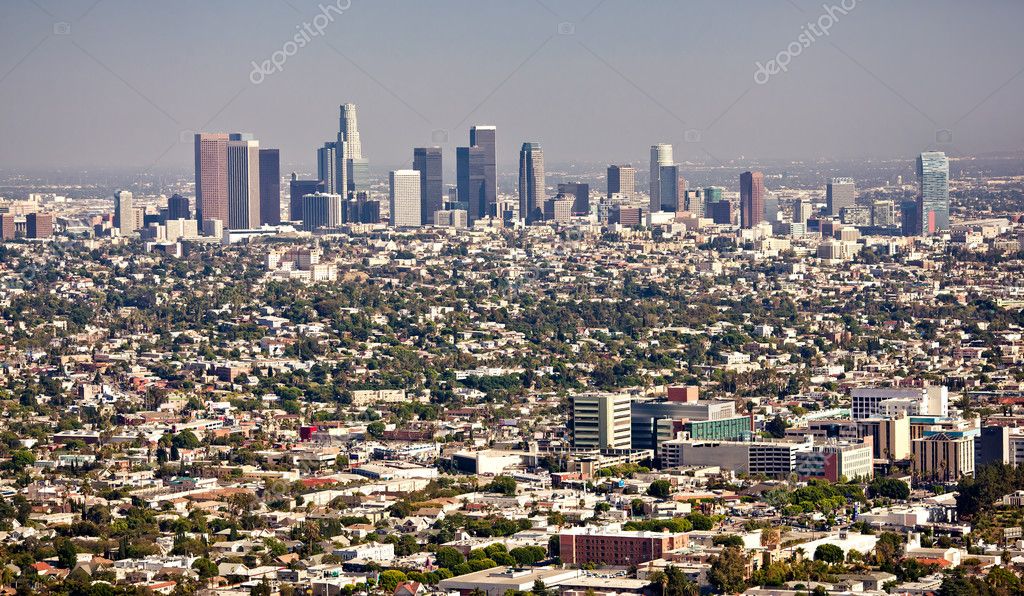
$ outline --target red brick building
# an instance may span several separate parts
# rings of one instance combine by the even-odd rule
[[[565,531],[559,535],[560,550],[559,555],[562,561],[567,564],[600,563],[610,565],[636,565],[663,557],[666,552],[688,546],[688,536],[682,533],[626,531],[613,531],[590,528],[579,528]]]

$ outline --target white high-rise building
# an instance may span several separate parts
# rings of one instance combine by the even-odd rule
[[[419,227],[422,221],[421,214],[420,189],[420,173],[416,170],[395,170],[389,174],[390,219],[392,227]]]
[[[629,449],[631,445],[631,397],[627,394],[588,393],[572,396],[572,418],[573,446],[577,448],[600,449]]]
[[[338,140],[346,143],[344,154],[345,159],[362,159],[360,138],[358,130],[356,107],[354,103],[347,103],[340,106],[339,136],[343,137]]]
[[[136,219],[133,206],[133,194],[128,191],[120,190],[115,193],[114,227],[119,229],[120,235],[125,236],[133,234],[136,229]]]
[[[233,230],[258,228],[260,224],[260,189],[259,144],[250,134],[232,133],[229,137],[227,148],[228,198],[228,223],[227,228]]]
[[[669,166],[673,164],[673,149],[671,144],[660,143],[651,147],[650,174],[650,212],[662,211],[662,206],[660,192],[661,187],[660,174],[660,170],[661,166]]]

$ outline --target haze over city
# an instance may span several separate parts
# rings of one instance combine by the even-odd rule
[[[485,123],[499,126],[498,164],[514,166],[518,144],[525,139],[542,142],[550,162],[625,162],[641,160],[651,142],[673,142],[679,161],[784,158],[788,159],[906,157],[931,147],[957,155],[1017,151],[1024,137],[1024,122],[1017,116],[1024,89],[1020,63],[1024,42],[1017,29],[1024,16],[1024,3],[1009,1],[810,2],[697,1],[691,2],[557,1],[463,1],[413,2],[346,0],[328,23],[256,85],[252,66],[267,61],[332,2],[268,0],[249,3],[195,1],[173,2],[17,0],[0,5],[4,35],[0,37],[1,164],[5,166],[61,167],[111,166],[189,168],[192,130],[246,130],[282,151],[282,161],[301,169],[314,166],[313,149],[335,126],[337,104],[350,100],[360,106],[365,149],[383,171],[408,163],[412,146],[440,144],[447,150],[465,143],[469,124]],[[830,26],[790,56],[785,71],[755,81],[758,66],[777,58],[819,21]]]

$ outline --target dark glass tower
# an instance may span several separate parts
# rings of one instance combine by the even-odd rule
[[[477,125],[470,128],[470,146],[480,147],[482,151],[483,177],[484,206],[481,217],[496,215],[497,192],[496,179],[496,126],[489,126]]]
[[[260,224],[277,225],[281,224],[281,207],[280,162],[278,149],[259,149],[260,180],[259,202],[260,210]]]
[[[543,218],[542,206],[545,198],[545,179],[543,150],[538,143],[527,142],[522,145],[519,160],[519,218],[529,223]]]
[[[434,224],[434,213],[443,208],[443,194],[442,151],[440,147],[423,147],[414,149],[413,169],[420,172],[421,211],[422,224]]]
[[[457,191],[458,203],[468,211],[468,219],[470,223],[488,215],[488,208],[485,178],[485,163],[484,148],[476,146],[457,148],[456,162],[457,176]]]
[[[764,220],[764,208],[765,190],[763,173],[747,171],[740,175],[740,211],[742,228],[751,228]]]

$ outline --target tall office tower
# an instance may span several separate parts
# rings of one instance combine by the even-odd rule
[[[189,199],[179,194],[173,194],[168,201],[167,220],[187,219],[191,219],[191,213]]]
[[[921,225],[921,219],[919,215],[920,204],[916,199],[911,201],[905,201],[901,203],[901,235],[906,236],[915,236],[921,234],[920,223]]]
[[[420,172],[416,170],[396,170],[389,173],[390,222],[392,227],[418,227],[422,224],[421,203]]]
[[[577,448],[602,449],[629,449],[631,445],[631,397],[627,394],[588,394],[575,395],[571,400],[571,426],[573,437],[573,446]]]
[[[275,225],[281,224],[281,205],[280,158],[278,149],[259,149],[259,170],[260,184],[259,188],[260,224]]]
[[[311,194],[307,194],[302,197],[303,224],[302,229],[308,231],[315,231],[321,228],[331,228],[336,227],[342,223],[342,200],[339,194],[318,192]]]
[[[325,189],[323,182],[320,180],[303,180],[297,179],[297,175],[293,172],[291,175],[289,201],[289,221],[295,222],[303,220],[303,196],[310,194],[322,193]]]
[[[218,220],[226,225],[228,218],[227,163],[227,147],[229,136],[223,133],[197,133],[194,138],[195,174],[196,208],[196,218],[200,223],[204,220]]]
[[[685,203],[685,188],[686,184],[685,180],[679,173],[680,167],[676,164],[664,165],[659,167],[659,189],[658,193],[660,202],[660,207],[659,211],[676,212],[682,211]]]
[[[711,217],[711,213],[712,205],[723,200],[723,195],[724,189],[721,187],[716,187],[712,186],[703,188],[703,195],[705,207],[705,214],[707,217]]]
[[[799,199],[794,202],[793,206],[792,223],[806,223],[812,214],[812,206],[810,202],[804,199]]]
[[[259,143],[246,133],[232,133],[227,144],[228,198],[228,216],[227,229],[251,229],[259,226],[260,203]]]
[[[443,188],[442,151],[440,147],[430,147],[414,148],[413,169],[420,173],[420,197],[422,224],[431,225],[435,223],[434,216],[435,212],[443,209]]]
[[[673,152],[672,145],[663,143],[651,146],[650,173],[650,212],[662,211],[662,201],[660,195],[661,186],[660,177],[660,166],[673,165]]]
[[[919,235],[931,235],[949,229],[949,191],[948,187],[949,171],[949,164],[947,156],[942,152],[922,152],[918,158],[917,163],[917,173],[920,186],[917,215],[920,221],[917,227]]]
[[[485,174],[485,163],[484,148],[476,146],[458,147],[456,151],[457,187],[457,196],[459,206],[467,211],[470,224],[488,215]]]
[[[545,190],[544,156],[543,151],[539,143],[527,142],[522,145],[519,157],[519,217],[528,224],[543,219],[543,202],[546,197]]]
[[[766,197],[764,201],[764,220],[769,222],[774,226],[779,222],[780,204],[778,197]]]
[[[482,148],[483,170],[483,190],[485,203],[482,217],[495,215],[497,196],[496,173],[496,126],[474,125],[470,130],[470,145]]]
[[[120,235],[125,236],[131,235],[136,231],[135,220],[135,214],[133,206],[133,194],[128,191],[120,190],[115,192],[114,197],[114,227],[119,229]]]
[[[31,239],[39,239],[52,237],[53,231],[53,213],[47,213],[35,212],[26,215],[26,236]]]
[[[558,194],[563,194],[573,199],[571,210],[573,215],[586,215],[590,213],[589,184],[580,182],[571,182],[567,183],[558,183]]]
[[[833,216],[838,216],[841,210],[846,207],[853,207],[856,203],[856,196],[855,183],[852,178],[845,177],[841,178],[832,178],[827,184],[826,194],[828,215]]]
[[[752,228],[764,220],[764,209],[765,189],[763,172],[747,172],[740,175],[740,204],[741,228]]]
[[[727,200],[720,200],[712,203],[710,201],[708,204],[714,224],[719,225],[727,225],[732,224],[732,204]]]
[[[340,106],[339,131],[340,141],[344,141],[346,144],[344,155],[345,159],[362,159],[361,144],[357,122],[356,106],[352,103],[347,103]]]
[[[317,149],[317,176],[323,183],[325,192],[341,194],[338,189],[339,177],[338,170],[339,164],[338,147],[338,143],[332,141],[324,142],[324,146]]]
[[[560,193],[555,197],[544,201],[543,206],[543,216],[544,220],[562,224],[570,222],[572,214],[572,206],[574,202],[574,198],[570,195]]]
[[[635,194],[635,182],[636,170],[630,165],[610,165],[607,170],[607,192],[606,196],[610,198],[614,194],[618,194],[630,200]]]

